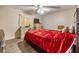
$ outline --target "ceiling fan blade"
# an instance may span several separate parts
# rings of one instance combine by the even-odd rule
[[[35,5],[21,5],[24,6],[33,7]]]
[[[58,9],[62,7],[56,6],[42,6],[45,8],[54,8]]]

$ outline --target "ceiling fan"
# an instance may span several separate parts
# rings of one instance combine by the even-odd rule
[[[58,6],[51,6],[39,5],[25,5],[23,6],[35,8],[35,12],[38,14],[42,15],[46,13],[48,10],[53,9],[60,9],[62,7]]]
[[[25,5],[23,6],[30,7],[34,7],[38,8],[36,7],[40,8],[38,7],[43,6],[43,8],[52,8],[59,9],[61,7],[59,6],[54,6],[48,5],[50,6],[42,5]]]

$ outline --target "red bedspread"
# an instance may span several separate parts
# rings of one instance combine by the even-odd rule
[[[27,32],[26,33],[24,39],[26,40],[30,40],[31,42],[39,47],[45,51],[49,53],[62,53],[66,52],[71,45],[74,39],[72,39],[76,36],[74,34],[68,33],[63,32],[65,33],[60,32],[62,31],[52,30],[43,29],[39,29],[37,30],[30,30]]]

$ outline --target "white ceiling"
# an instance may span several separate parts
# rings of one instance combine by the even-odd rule
[[[35,7],[32,5],[10,5],[12,6],[7,6],[10,7],[15,8],[21,10],[25,13],[36,13],[36,11],[37,7]],[[44,8],[45,12],[49,13],[53,12],[51,13],[63,10],[72,8],[76,8],[76,5],[56,5],[61,8]],[[55,5],[54,4],[54,6],[55,6]]]

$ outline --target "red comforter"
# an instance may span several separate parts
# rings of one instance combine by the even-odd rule
[[[76,36],[74,34],[68,33],[63,32],[65,33],[60,32],[62,31],[52,30],[43,29],[39,29],[37,30],[30,30],[27,32],[26,33],[24,39],[26,40],[30,40],[31,42],[39,47],[45,51],[49,53],[62,53],[66,52],[71,45],[74,39],[72,39]]]

